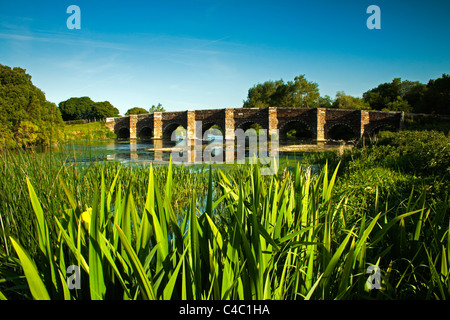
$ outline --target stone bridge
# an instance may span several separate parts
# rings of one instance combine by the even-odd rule
[[[268,130],[269,137],[278,133],[281,140],[285,137],[290,130],[295,129],[299,138],[303,135],[317,141],[326,141],[332,139],[355,140],[369,135],[386,126],[399,130],[403,124],[404,114],[400,112],[388,112],[365,110],[350,110],[326,108],[282,108],[270,107],[261,109],[257,108],[235,108],[200,110],[191,110],[175,112],[157,112],[150,114],[133,115],[106,119],[106,126],[116,134],[119,139],[170,139],[173,131],[181,125],[186,131],[187,139],[194,139],[199,136],[200,132],[196,132],[196,122],[201,121],[202,134],[214,125],[218,126],[222,132],[225,140],[234,140],[235,130],[240,128],[245,131],[253,125],[257,124],[264,129]],[[343,138],[335,134],[344,131],[348,134]]]

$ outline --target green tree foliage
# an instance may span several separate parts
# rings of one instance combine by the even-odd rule
[[[152,106],[149,110],[149,114],[150,112],[151,114],[155,112],[164,112],[166,111],[162,105],[161,106],[161,102],[160,104],[159,102],[157,106],[153,105]]]
[[[146,109],[138,107],[135,107],[130,109],[124,114],[127,115],[134,115],[143,114],[147,114],[149,113]]]
[[[318,107],[323,108],[331,108],[333,103],[333,101],[331,97],[327,95],[323,96],[325,97],[319,97]]]
[[[23,147],[40,144],[49,144],[61,138],[63,123],[60,112],[56,105],[46,100],[45,95],[41,90],[33,85],[30,75],[26,73],[26,70],[18,67],[13,68],[6,66],[0,64],[0,145],[7,147]]]
[[[385,111],[397,111],[412,112],[412,108],[408,102],[409,101],[405,100],[399,96],[397,96],[397,97],[394,101],[390,102],[387,104],[387,108],[383,109]]]
[[[423,102],[421,106],[421,112],[425,113],[445,115],[450,115],[450,75],[446,74],[443,74],[442,77],[435,80],[430,80],[426,86],[427,90],[423,97]]]
[[[92,116],[96,119],[104,119],[110,117],[118,117],[119,115],[119,110],[112,105],[109,101],[106,101],[102,102],[98,102],[94,103],[93,107],[91,112],[92,112],[91,116]]]
[[[95,102],[88,97],[81,97],[79,98],[71,98],[65,101],[59,102],[59,106],[64,121],[75,120],[79,120],[88,119],[90,115],[90,112]]]
[[[104,119],[108,117],[117,117],[119,114],[119,110],[113,106],[110,102],[106,101],[102,102],[95,102],[88,97],[75,97],[69,99],[65,101],[60,102],[59,106],[64,121],[75,120],[85,120]]]
[[[244,102],[243,107],[252,108],[265,108],[270,106],[274,106],[274,101],[273,96],[277,90],[278,86],[279,87],[285,84],[282,80],[277,81],[267,81],[263,83],[254,86],[248,90],[248,98]]]
[[[419,82],[414,82],[406,80],[402,82],[401,78],[395,78],[392,82],[380,84],[375,88],[368,91],[363,94],[364,101],[368,103],[372,109],[379,110],[399,111],[416,112],[420,109],[423,102],[423,97],[428,88],[425,85]]]
[[[275,107],[317,107],[320,96],[317,83],[308,81],[303,74],[294,78],[294,81],[288,81],[286,84],[283,80],[273,81],[267,81],[262,84],[259,84],[249,89],[247,100],[244,101],[244,107],[256,108]]]
[[[369,104],[365,102],[362,98],[350,96],[351,95],[346,95],[344,91],[341,91],[337,92],[336,97],[331,106],[334,108],[345,109],[353,109],[366,110],[370,109],[370,108]]]
[[[444,73],[441,78],[429,80],[428,84],[426,85],[419,82],[403,81],[399,78],[395,78],[391,83],[380,84],[377,88],[371,89],[363,94],[364,100],[369,104],[372,109],[381,110],[401,111],[417,113],[437,114],[446,115],[450,114],[450,76]]]

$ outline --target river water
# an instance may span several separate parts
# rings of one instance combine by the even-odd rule
[[[199,145],[188,147],[184,141],[177,142],[167,141],[134,141],[120,140],[98,141],[87,143],[76,143],[63,145],[53,148],[54,151],[64,151],[70,153],[73,162],[89,162],[118,161],[124,163],[140,163],[144,164],[148,163],[167,163],[172,156],[173,163],[196,164],[204,163],[207,158],[217,163],[229,163],[233,159],[239,159],[237,154],[238,148],[235,144],[233,149],[227,149],[220,138],[208,144],[204,142]],[[279,156],[279,158],[293,160],[300,160],[305,152],[310,152],[342,149],[342,145],[330,143],[326,144],[306,143],[299,141],[289,141],[285,142],[281,141],[279,144],[277,153],[270,153],[270,149],[258,154],[267,157]],[[245,157],[246,161],[253,157],[257,149],[250,149],[245,147]],[[176,149],[171,149],[171,147],[176,147]],[[240,158],[242,161],[243,153]]]

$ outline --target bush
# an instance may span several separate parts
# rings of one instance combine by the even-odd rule
[[[417,198],[420,193],[425,192],[431,207],[439,211],[448,204],[448,180],[450,176],[450,138],[442,132],[432,131],[402,131],[400,132],[382,132],[372,140],[362,142],[352,150],[344,154],[340,173],[341,178],[337,186],[337,191],[341,197],[348,198],[346,206],[351,208],[356,218],[362,214],[376,214],[379,209],[387,210],[405,203],[411,194],[411,188],[414,187],[413,198]]]
[[[413,173],[423,176],[431,175],[438,176],[448,176],[450,173],[450,137],[442,132],[434,131],[404,131],[394,134],[381,134],[378,144],[381,148],[377,149],[386,151],[387,146],[392,148],[386,158],[383,153],[384,163],[392,167],[397,165],[399,169],[405,172]],[[381,157],[379,160],[383,160]]]

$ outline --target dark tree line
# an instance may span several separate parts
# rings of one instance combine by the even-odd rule
[[[283,80],[269,81],[256,85],[249,89],[247,98],[244,102],[243,107],[262,108],[271,106],[276,107],[306,107],[313,108],[317,107],[330,108],[378,110],[391,111],[405,111],[403,112],[450,115],[450,78],[449,74],[443,74],[441,78],[431,80],[426,84],[396,78],[391,82],[381,84],[374,88],[365,92],[361,98],[347,95],[342,91],[338,91],[334,100],[328,96],[320,96],[318,85],[313,82],[307,81],[304,75],[297,76],[293,81],[284,82]]]

